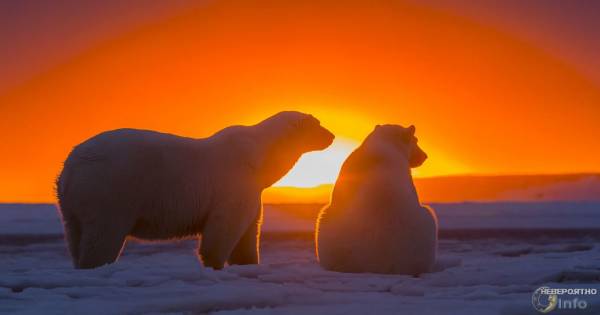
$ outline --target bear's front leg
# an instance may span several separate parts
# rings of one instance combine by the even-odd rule
[[[262,209],[259,209],[259,214],[242,237],[234,249],[228,261],[229,265],[259,264],[259,253],[260,231],[260,227],[262,220]]]
[[[222,269],[225,263],[231,255],[235,247],[251,228],[260,208],[260,198],[237,202],[228,202],[217,209],[212,209],[203,231],[200,249],[200,255],[204,265],[216,269]],[[256,237],[253,241],[256,242]],[[256,250],[256,245],[253,249]]]

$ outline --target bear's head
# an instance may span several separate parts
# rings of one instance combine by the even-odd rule
[[[265,179],[265,185],[269,186],[278,180],[288,172],[294,165],[301,155],[307,152],[322,150],[331,145],[335,137],[330,131],[320,125],[320,121],[311,115],[295,111],[285,111],[276,114],[256,125],[261,142],[265,144],[264,154],[261,163]]]
[[[335,137],[330,131],[320,125],[320,121],[311,115],[293,112],[292,112],[290,123],[291,127],[289,133],[290,140],[298,145],[300,149],[304,152],[323,150],[331,145]]]
[[[320,122],[314,116],[295,111],[283,111],[268,118],[259,124],[259,126],[264,126],[264,131],[269,134],[268,137],[273,137],[278,143],[278,147],[282,145],[293,151],[305,153],[308,152],[322,150],[328,147],[333,141],[335,137],[330,131],[320,125]]]
[[[390,144],[407,158],[409,166],[412,168],[419,167],[424,163],[428,156],[418,145],[418,140],[415,136],[416,128],[412,125],[407,128],[397,125],[377,125],[372,134],[375,137],[379,140],[382,140],[386,143]]]

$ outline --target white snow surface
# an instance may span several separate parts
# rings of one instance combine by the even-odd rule
[[[267,206],[265,212],[265,231],[261,242],[261,265],[230,266],[220,271],[203,268],[195,255],[197,245],[194,240],[153,243],[129,241],[117,263],[92,270],[74,270],[61,234],[62,230],[56,210],[50,205],[0,205],[0,313],[15,314],[369,314],[538,314],[531,305],[531,294],[540,286],[600,289],[600,250],[598,233],[572,234],[574,230],[594,231],[600,227],[600,204],[582,203],[546,203],[542,204],[470,204],[434,205],[440,214],[441,235],[450,231],[463,231],[441,238],[437,271],[417,277],[396,275],[350,274],[325,271],[317,265],[308,219],[290,218]],[[585,296],[588,306],[585,310],[556,310],[550,314],[600,314],[600,297]],[[479,231],[486,228],[527,230],[529,235],[480,236]],[[288,234],[283,223],[292,224]]]

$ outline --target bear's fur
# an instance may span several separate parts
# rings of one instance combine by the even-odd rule
[[[437,245],[437,219],[433,210],[420,204],[413,182],[410,168],[419,166],[428,158],[417,144],[414,127],[405,128],[395,125],[383,125],[376,128],[348,158],[343,165],[333,191],[330,204],[321,210],[316,228],[316,250],[320,265],[328,270],[344,272],[360,272],[416,275],[430,271],[434,264]]]
[[[261,213],[261,192],[288,172],[303,153],[326,148],[332,143],[334,136],[319,123],[313,116],[297,112],[281,112],[253,126],[234,126],[226,128],[207,138],[194,139],[146,130],[122,129],[102,133],[76,146],[68,157],[57,181],[58,201],[64,224],[67,241],[76,268],[92,268],[114,262],[119,256],[127,236],[148,240],[158,240],[202,236],[199,253],[205,266],[221,269],[226,261],[230,264],[258,264],[258,243]]]

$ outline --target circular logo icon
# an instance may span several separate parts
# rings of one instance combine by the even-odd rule
[[[558,296],[555,294],[550,294],[544,293],[551,289],[548,287],[540,287],[533,292],[532,299],[532,305],[538,312],[543,313],[548,313],[552,311],[556,308],[558,301]]]

